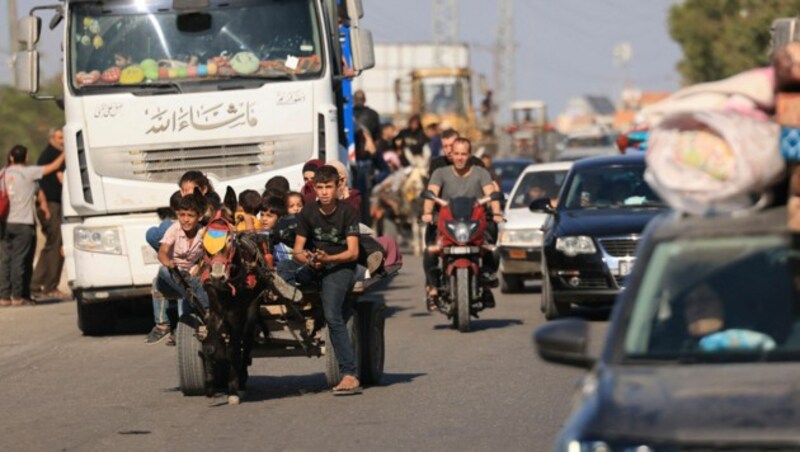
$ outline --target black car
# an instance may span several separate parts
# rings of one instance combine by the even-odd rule
[[[577,406],[558,437],[556,451],[622,451],[723,450],[727,451],[800,450],[800,293],[794,277],[800,269],[800,253],[793,248],[786,227],[786,208],[777,208],[741,218],[685,218],[672,214],[657,218],[647,229],[638,252],[638,263],[614,309],[604,347],[599,359],[592,357],[589,331],[599,323],[573,317],[546,324],[535,333],[534,340],[542,359],[592,369],[579,384]]]
[[[531,205],[531,211],[549,212],[553,214],[544,227],[542,263],[542,310],[548,320],[571,314],[572,304],[601,306],[611,304],[625,285],[625,279],[633,267],[635,251],[642,231],[649,221],[667,208],[644,180],[645,163],[643,155],[590,158],[578,161],[573,165],[563,185],[555,208],[551,207],[551,199],[534,200]]]

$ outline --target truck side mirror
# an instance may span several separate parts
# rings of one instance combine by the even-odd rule
[[[32,95],[38,92],[39,88],[39,70],[38,66],[39,60],[39,55],[37,50],[27,50],[14,53],[12,63],[14,67],[14,84],[16,89],[20,91],[25,92]]]
[[[41,19],[37,16],[31,16],[23,17],[17,21],[17,26],[16,41],[24,46],[25,50],[34,50],[39,39],[41,30]]]
[[[363,18],[364,14],[362,0],[347,0],[346,4],[347,10],[347,18],[357,26],[357,20]]]
[[[358,72],[375,67],[375,60],[374,47],[372,33],[366,29],[356,27],[351,29],[351,35],[353,59],[353,69]]]

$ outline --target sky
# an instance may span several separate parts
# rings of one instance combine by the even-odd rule
[[[668,9],[676,0],[514,0],[514,32],[516,44],[515,100],[541,99],[547,102],[551,112],[561,112],[570,97],[587,94],[606,95],[616,100],[626,78],[643,90],[676,90],[681,79],[675,68],[681,57],[680,47],[669,37],[667,26]],[[365,16],[361,25],[372,30],[375,42],[429,42],[432,38],[432,0],[363,0]],[[459,19],[460,41],[471,45],[471,58],[474,71],[492,78],[492,52],[487,49],[496,43],[497,32],[498,2],[494,0],[458,0],[460,11]],[[44,27],[41,50],[44,54],[42,67],[45,74],[56,74],[59,69],[59,36]],[[1,0],[0,21],[0,53],[8,55],[8,0]],[[626,71],[614,65],[613,52],[615,45],[624,42],[631,43],[632,56]],[[53,4],[55,0],[16,0],[19,14],[24,14],[34,5]],[[0,66],[0,84],[10,83],[10,70],[6,63]]]

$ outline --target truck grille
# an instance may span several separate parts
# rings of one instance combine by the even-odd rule
[[[628,238],[620,238],[598,239],[599,243],[605,252],[607,254],[614,257],[631,257],[635,255],[636,247],[639,241],[639,237],[632,237]]]
[[[137,149],[126,148],[96,149],[93,155],[93,163],[95,171],[102,176],[126,179],[174,183],[185,171],[198,170],[221,181],[265,172],[275,168],[281,168],[302,163],[313,156],[313,136],[307,134],[272,137],[268,140],[243,143],[215,142],[193,147],[180,145],[159,149],[145,147]]]
[[[146,175],[150,179],[161,179],[165,177],[170,180],[176,180],[184,171],[197,170],[216,174],[219,179],[227,179],[261,171],[273,165],[275,155],[274,146],[270,143],[257,144],[225,145],[214,147],[205,147],[170,149],[143,151],[130,151],[133,174],[137,176]]]

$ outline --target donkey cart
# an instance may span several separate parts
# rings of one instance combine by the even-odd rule
[[[244,355],[251,357],[290,357],[295,356],[326,357],[325,374],[328,385],[333,386],[341,380],[337,359],[329,338],[318,293],[312,290],[299,289],[303,295],[301,303],[271,298],[262,294],[257,304],[256,324],[252,332],[252,350]],[[357,281],[349,293],[347,300],[352,314],[348,320],[347,327],[351,337],[362,383],[369,385],[379,384],[383,375],[384,365],[384,325],[385,303],[364,296],[400,271],[400,265],[386,268],[384,272],[371,278]],[[197,314],[185,315],[179,323],[176,331],[179,385],[182,392],[187,396],[209,394],[208,374],[216,375],[216,387],[223,387],[225,379],[223,366],[217,366],[208,357],[208,345],[203,342],[206,337],[205,325]],[[244,367],[248,366],[251,362],[244,362]]]

